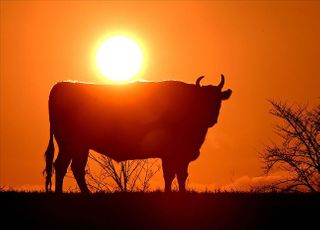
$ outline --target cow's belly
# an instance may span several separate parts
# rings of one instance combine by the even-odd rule
[[[138,159],[155,158],[161,158],[167,151],[170,145],[172,138],[169,132],[162,128],[145,131],[141,130],[134,132],[124,131],[120,132],[115,131],[111,135],[109,134],[102,137],[92,139],[89,144],[89,148],[100,153],[108,156],[118,161]]]
[[[104,149],[93,147],[91,149],[99,153],[107,156],[119,162],[129,160],[145,159],[152,158],[161,158],[161,155],[159,154],[151,153],[147,153],[139,151],[129,151],[122,149],[117,148],[113,149],[109,147],[110,148],[102,148]]]

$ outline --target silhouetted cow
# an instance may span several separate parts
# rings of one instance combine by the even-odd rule
[[[51,190],[52,165],[54,154],[53,135],[59,147],[59,153],[54,164],[56,175],[56,192],[62,192],[62,182],[71,161],[71,168],[78,184],[81,192],[89,192],[85,180],[85,168],[87,161],[89,148],[93,150],[106,155],[117,161],[122,161],[132,159],[161,158],[166,191],[171,191],[171,184],[176,174],[179,182],[179,191],[185,191],[185,182],[188,175],[188,164],[199,156],[199,150],[204,141],[208,128],[212,127],[217,121],[222,100],[228,99],[232,93],[230,89],[222,91],[225,76],[221,75],[221,81],[218,86],[199,86],[203,75],[197,79],[196,84],[189,84],[178,81],[148,82],[137,82],[125,85],[103,85],[67,82],[61,82],[54,85],[50,93],[49,100],[50,140],[45,154],[46,162],[46,191]]]

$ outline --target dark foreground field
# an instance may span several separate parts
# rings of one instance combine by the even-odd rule
[[[305,229],[310,227],[318,229],[320,219],[320,196],[315,194],[267,194],[233,193],[194,193],[180,194],[176,193],[166,194],[160,192],[148,193],[124,193],[83,195],[79,194],[62,194],[62,195],[39,193],[0,192],[1,210],[1,226],[8,226],[6,229],[84,229],[294,229],[298,228]]]

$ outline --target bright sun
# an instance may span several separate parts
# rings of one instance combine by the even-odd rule
[[[97,51],[96,55],[96,59],[98,67],[102,74],[108,78],[114,81],[125,81],[129,80],[135,76],[141,68],[142,64],[143,57],[141,49],[136,42],[129,38],[125,36],[113,36],[102,43]]]

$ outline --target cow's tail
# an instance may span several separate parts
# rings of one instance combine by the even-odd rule
[[[45,188],[47,193],[48,192],[51,191],[52,183],[51,179],[53,171],[53,166],[54,150],[53,135],[53,131],[51,125],[50,126],[50,137],[47,149],[45,153],[46,168],[45,168],[44,172],[46,176]]]

